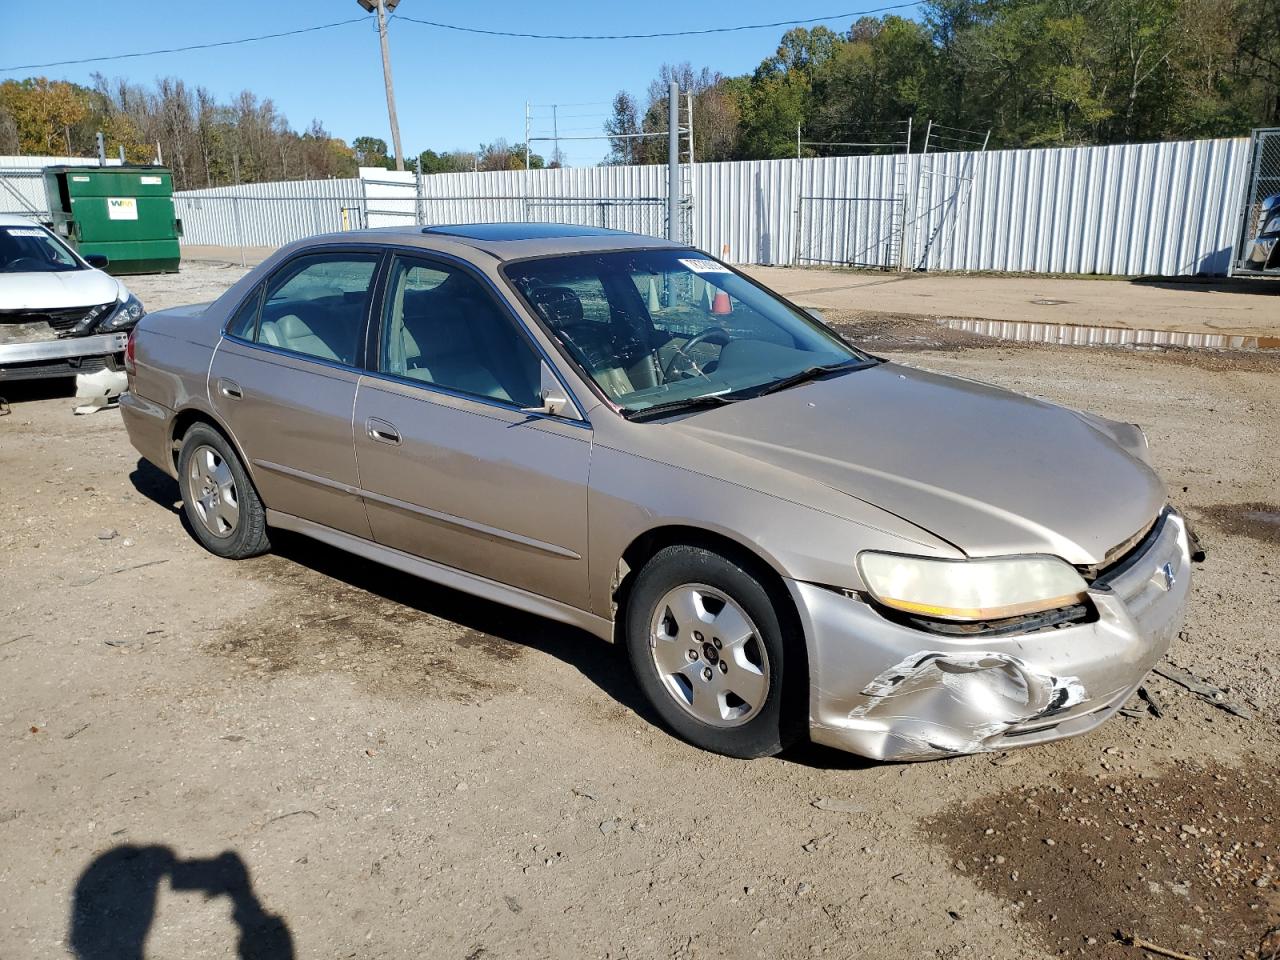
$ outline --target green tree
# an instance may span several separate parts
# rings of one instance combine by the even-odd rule
[[[394,168],[394,158],[388,158],[388,148],[385,140],[371,136],[361,136],[353,139],[352,146],[357,160],[361,166]]]

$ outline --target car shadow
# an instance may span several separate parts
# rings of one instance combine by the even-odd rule
[[[462,627],[553,656],[574,668],[609,696],[653,725],[662,726],[657,714],[652,711],[635,682],[623,647],[608,643],[580,629],[449,588],[361,558],[303,536],[285,531],[271,530],[272,552],[321,574],[400,605],[455,623]]]
[[[553,656],[575,669],[614,700],[635,713],[639,718],[673,736],[644,696],[636,682],[623,645],[607,643],[582,630],[480,598],[357,558],[347,552],[286,531],[272,531],[272,552],[326,576],[423,613]],[[776,759],[795,765],[824,770],[862,770],[881,763],[804,740],[783,751]]]
[[[94,858],[81,874],[74,889],[67,942],[76,960],[142,960],[162,883],[167,881],[169,890],[202,892],[206,898],[227,897],[232,907],[231,916],[239,931],[236,955],[244,960],[293,960],[295,953],[290,929],[282,918],[267,911],[254,891],[247,866],[238,854],[230,850],[210,859],[183,859],[167,846],[139,846],[119,845]]]
[[[1280,295],[1280,277],[1191,277],[1180,278],[1153,276],[1132,277],[1129,282],[1135,285],[1193,293],[1234,293],[1264,295]]]
[[[608,643],[580,629],[458,591],[364,559],[299,534],[278,530],[271,530],[272,553],[322,575],[390,601],[508,643],[517,644],[552,656],[571,666],[611,698],[654,727],[667,730],[661,719],[648,703],[635,680],[624,647]],[[178,515],[190,533],[176,480],[142,458],[129,477],[135,488],[149,499]],[[777,759],[800,766],[828,770],[856,770],[877,765],[874,761],[805,741],[785,750]]]
[[[140,457],[134,469],[128,477],[135,489],[148,499],[175,514],[181,515],[181,494],[177,481],[149,461]]]
[[[0,380],[0,396],[10,404],[64,398],[74,398],[76,390],[76,381],[74,377],[56,377],[58,378],[27,380]]]
[[[859,771],[883,767],[887,765],[882,761],[875,760],[813,742],[806,739],[798,742],[777,755],[775,759],[794,765],[822,771]]]

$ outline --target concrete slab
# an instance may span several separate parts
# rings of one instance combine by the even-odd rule
[[[210,245],[184,245],[180,248],[183,261],[224,263],[250,266],[254,266],[261,262],[278,248],[273,246],[251,246],[247,247]]]

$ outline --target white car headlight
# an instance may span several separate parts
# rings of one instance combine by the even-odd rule
[[[867,551],[859,554],[857,562],[863,580],[872,596],[887,607],[922,616],[955,621],[985,621],[1025,615],[1067,606],[1082,601],[1088,587],[1078,572],[1064,561],[1050,557],[1013,557],[952,561]]]
[[[112,313],[105,319],[99,322],[98,329],[105,332],[129,329],[133,326],[146,314],[141,302],[136,296],[130,293],[120,299]]]

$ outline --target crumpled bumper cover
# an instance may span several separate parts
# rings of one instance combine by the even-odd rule
[[[892,622],[858,598],[807,583],[788,581],[806,630],[811,681],[810,724],[814,741],[877,759],[912,760],[996,750],[1057,739],[1090,730],[1116,712],[1162,655],[1180,628],[1190,584],[1189,541],[1184,521],[1169,509],[1142,550],[1093,584],[1089,592],[1098,619],[1029,633],[988,638],[942,636]]]

